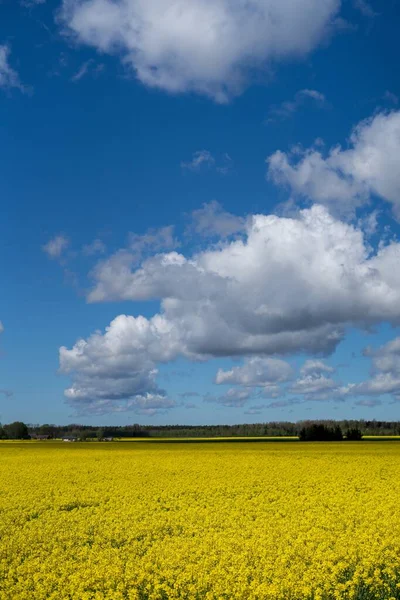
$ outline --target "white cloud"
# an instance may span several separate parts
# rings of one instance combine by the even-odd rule
[[[325,157],[321,151],[312,148],[300,153],[288,154],[279,150],[268,158],[268,176],[275,182],[289,186],[293,193],[304,197],[312,201],[324,204],[344,214],[351,214],[355,208],[369,201],[371,195],[376,195],[393,204],[394,213],[400,218],[400,110],[387,113],[381,113],[358,124],[350,135],[350,146],[347,150],[340,147],[332,148]]]
[[[191,214],[191,222],[185,233],[194,233],[206,238],[215,236],[220,238],[224,238],[244,231],[245,227],[245,219],[224,210],[220,204],[216,201],[212,201],[209,203],[204,203],[201,209],[194,210]]]
[[[9,63],[10,49],[8,45],[4,44],[5,45],[0,45],[0,88],[17,88],[24,92],[25,89],[20,80],[18,73],[11,67]]]
[[[129,250],[134,254],[137,259],[139,259],[148,252],[153,253],[163,250],[168,250],[176,248],[180,245],[178,241],[174,236],[174,226],[167,226],[157,229],[149,229],[146,233],[141,235],[133,233],[129,234]]]
[[[290,389],[290,393],[302,395],[310,399],[314,398],[317,399],[328,399],[338,392],[338,386],[337,382],[330,378],[328,378],[323,375],[304,375],[293,384]]]
[[[271,358],[252,357],[246,360],[242,367],[234,367],[228,371],[218,370],[215,380],[217,384],[235,384],[245,386],[267,386],[273,383],[281,383],[289,380],[292,375],[292,370],[289,364],[281,359]]]
[[[73,384],[64,392],[71,405],[89,412],[95,412],[98,408],[104,411],[106,406],[112,412],[147,408],[154,409],[168,408],[174,405],[165,395],[156,382],[157,371],[155,363],[169,361],[178,354],[177,339],[174,343],[174,330],[160,315],[148,320],[143,317],[136,318],[129,316],[121,315],[112,321],[104,334],[97,332],[93,334],[86,340],[81,339],[70,349],[60,347],[60,372],[72,376]]]
[[[94,270],[95,286],[89,295],[89,301],[132,300],[160,300],[160,312],[151,318],[119,316],[112,322],[104,335],[96,333],[86,341],[81,340],[71,350],[61,349],[61,368],[74,379],[66,396],[80,400],[95,397],[100,399],[131,397],[136,394],[159,393],[156,381],[156,364],[182,356],[190,360],[201,360],[221,356],[270,356],[301,352],[330,354],[343,337],[347,325],[364,326],[385,321],[395,325],[400,323],[400,243],[393,241],[372,254],[360,229],[335,218],[321,205],[298,212],[296,218],[256,215],[246,221],[246,231],[243,238],[214,244],[190,258],[174,251],[146,258],[138,268],[132,268],[132,256],[119,253]],[[316,362],[305,364],[302,376],[292,389],[295,393],[321,395],[330,389],[340,398],[348,391],[335,388],[325,375],[327,368]],[[245,379],[245,370],[258,362],[253,361],[219,378]],[[266,387],[266,393],[276,393]]]
[[[179,246],[179,242],[173,236],[174,227],[170,226],[157,229],[152,229],[142,235],[130,233],[128,247],[118,251],[110,257],[99,262],[93,271],[92,275],[97,282],[96,289],[91,292],[89,296],[89,302],[95,302],[121,298],[124,293],[124,289],[129,283],[132,273],[132,268],[140,263],[144,256],[164,250],[168,250]]]
[[[94,59],[90,59],[86,61],[85,61],[78,70],[71,78],[71,82],[76,82],[83,78],[88,72],[89,69],[94,61],[92,60]]]
[[[222,175],[227,175],[233,170],[233,161],[228,153],[224,153],[221,159],[217,161],[213,155],[208,150],[203,150],[194,152],[190,161],[185,162],[181,162],[181,168],[184,169],[195,172],[199,172],[205,169],[213,169]]]
[[[230,241],[188,258],[176,252],[160,254],[145,260],[137,270],[130,270],[117,255],[115,265],[109,264],[107,281],[95,271],[95,287],[89,295],[89,301],[161,299],[163,315],[175,322],[179,318],[180,326],[186,330],[191,344],[198,354],[203,344],[199,341],[209,332],[218,347],[232,348],[232,338],[238,338],[233,346],[240,352],[249,347],[250,353],[257,354],[257,346],[267,353],[280,336],[289,336],[276,345],[275,352],[282,352],[284,347],[300,349],[305,338],[314,339],[313,347],[318,335],[332,334],[320,348],[330,349],[342,336],[337,327],[347,323],[399,322],[400,276],[396,267],[400,254],[400,244],[393,242],[383,247],[373,256],[364,241],[362,231],[333,217],[320,205],[299,212],[297,218],[257,215],[247,221],[244,239]],[[199,328],[195,337],[196,322]]]
[[[360,11],[362,15],[368,18],[372,18],[378,16],[378,13],[374,11],[370,4],[365,0],[353,0],[353,3],[356,9]]]
[[[60,234],[49,240],[42,248],[45,253],[52,259],[60,258],[68,247],[70,242],[68,238],[64,235]]]
[[[64,0],[60,18],[69,32],[81,42],[93,46],[99,51],[119,55],[125,64],[130,66],[143,84],[170,92],[196,92],[210,97],[219,102],[224,102],[243,91],[255,70],[262,71],[272,62],[305,56],[328,37],[341,4],[339,0],[280,0],[162,0]]]
[[[0,332],[1,334],[4,330],[4,327],[2,322],[0,320]]]
[[[393,395],[398,398],[400,397],[400,337],[397,337],[376,350],[369,348],[365,348],[364,355],[372,358],[372,376],[369,380],[356,384],[349,384],[347,387],[348,393],[352,395],[373,396],[379,396],[387,394]]]
[[[181,162],[181,168],[186,169],[193,171],[200,171],[201,167],[206,167],[210,168],[210,167],[215,165],[215,160],[213,156],[208,150],[203,150],[194,152],[191,160],[187,162]]]
[[[324,373],[332,373],[336,370],[334,368],[328,365],[324,361],[313,359],[308,359],[303,365],[300,370],[301,374],[306,376],[309,375],[314,376],[318,376]]]
[[[290,117],[302,107],[307,100],[312,100],[317,107],[321,107],[325,105],[326,101],[325,95],[316,90],[310,89],[302,89],[302,90],[297,91],[292,101],[286,101],[277,106],[272,106],[269,112],[269,117],[266,122],[270,122],[276,120],[276,118],[281,119],[286,119]]]

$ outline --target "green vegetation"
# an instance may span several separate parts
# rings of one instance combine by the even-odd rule
[[[170,425],[158,426],[133,424],[124,426],[107,426],[95,427],[86,425],[72,424],[62,426],[49,424],[37,425],[15,422],[4,426],[0,425],[0,439],[54,439],[67,438],[81,441],[88,440],[105,440],[114,438],[123,439],[148,438],[172,438],[177,439],[210,438],[294,438],[299,437],[303,440],[331,440],[336,439],[359,440],[367,436],[400,436],[400,422],[349,420],[335,421],[331,420],[319,421],[308,420],[295,423],[287,422],[272,422],[249,424],[201,426]]]

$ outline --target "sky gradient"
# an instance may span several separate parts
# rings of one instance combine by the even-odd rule
[[[334,0],[251,0],[4,0],[0,5],[0,188],[3,210],[0,222],[2,293],[0,299],[0,421],[107,424],[146,423],[210,424],[317,418],[399,419],[400,395],[400,84],[397,65],[400,12],[396,1]]]

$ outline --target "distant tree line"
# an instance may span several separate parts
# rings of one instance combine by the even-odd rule
[[[5,425],[0,425],[0,439],[12,439],[47,438],[51,439],[68,437],[80,440],[91,439],[120,438],[135,438],[144,437],[155,438],[174,437],[178,438],[197,437],[256,437],[269,436],[273,437],[298,436],[303,440],[320,439],[343,439],[343,437],[353,440],[361,439],[362,435],[400,435],[400,422],[368,420],[309,420],[295,423],[280,421],[250,424],[189,426],[181,425],[171,425],[157,426],[136,424],[121,426],[108,426],[96,427],[88,425],[72,424],[63,426],[48,424],[27,425],[19,421]]]

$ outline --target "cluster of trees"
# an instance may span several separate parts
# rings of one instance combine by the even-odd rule
[[[299,439],[302,441],[340,441],[345,438],[348,440],[357,441],[362,439],[362,431],[357,427],[352,427],[346,430],[344,435],[341,427],[337,424],[333,425],[334,426],[321,423],[309,423],[302,427],[299,433]]]
[[[400,435],[400,422],[352,420],[343,420],[339,421],[327,420],[320,421],[311,420],[294,423],[288,422],[272,422],[251,424],[190,426],[176,425],[154,426],[136,424],[124,426],[113,426],[95,427],[86,425],[72,424],[61,426],[48,424],[38,425],[27,425],[21,422],[16,422],[0,427],[0,439],[27,439],[31,437],[38,437],[59,438],[70,437],[82,440],[89,439],[151,437],[177,437],[181,438],[194,437],[227,437],[298,436],[303,440],[320,439],[329,440],[346,438],[354,440],[361,439],[362,435]]]
[[[26,424],[22,422],[17,421],[3,426],[0,423],[0,439],[29,439],[30,436],[28,428]]]

